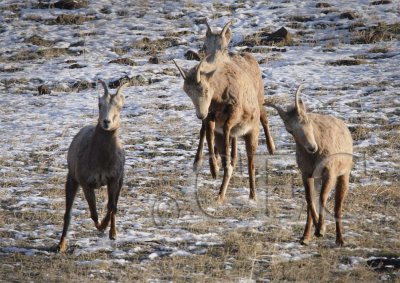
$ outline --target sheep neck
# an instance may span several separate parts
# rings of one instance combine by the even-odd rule
[[[104,130],[101,126],[97,125],[94,132],[92,140],[91,149],[92,154],[90,154],[92,162],[98,166],[102,164],[106,165],[111,162],[115,152],[118,147],[119,142],[118,141],[118,133],[117,135],[118,130],[108,131]]]

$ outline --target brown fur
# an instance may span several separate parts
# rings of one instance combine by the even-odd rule
[[[316,228],[315,235],[319,237],[323,236],[325,232],[325,226],[324,221],[326,204],[329,192],[336,184],[335,201],[336,239],[336,244],[340,246],[344,244],[342,233],[342,225],[341,223],[343,202],[349,187],[349,178],[352,165],[352,158],[353,148],[351,135],[346,125],[340,120],[332,116],[309,113],[307,113],[304,104],[298,98],[300,91],[300,86],[296,94],[296,106],[286,111],[276,105],[268,104],[276,109],[283,120],[286,128],[294,137],[296,144],[296,158],[298,166],[301,172],[305,190],[307,205],[307,221],[301,243],[308,244],[311,238],[311,226],[313,222]],[[322,184],[320,199],[320,206],[319,217],[317,214],[314,202],[314,178],[321,178]]]
[[[232,35],[230,28],[231,22],[226,24],[221,32],[213,32],[207,22],[207,31],[203,49],[206,53],[214,58],[225,57],[232,59],[233,62],[236,63],[243,72],[249,72],[254,75],[254,77],[258,84],[258,101],[260,108],[260,120],[262,124],[267,141],[267,147],[269,152],[273,154],[275,150],[275,146],[269,130],[269,125],[268,116],[263,106],[264,100],[264,85],[258,63],[254,57],[249,53],[237,54],[228,55],[228,45]],[[194,162],[194,171],[201,167],[204,137],[208,136],[207,141],[209,149],[209,160],[211,172],[213,177],[216,178],[218,170],[218,166],[216,162],[218,158],[213,150],[214,144],[213,122],[211,118],[207,117],[202,123],[202,127],[200,131],[200,139]]]
[[[211,112],[212,121],[215,123],[216,148],[217,152],[221,154],[224,171],[224,175],[218,199],[219,202],[223,202],[236,160],[236,138],[241,136],[245,138],[248,161],[250,188],[250,198],[255,199],[255,169],[254,162],[255,152],[258,145],[260,110],[258,103],[258,93],[259,85],[253,78],[253,74],[249,72],[245,72],[228,57],[222,56],[212,56],[205,59],[197,66],[188,71],[183,70],[177,65],[184,79],[184,89],[195,105],[197,116],[203,120]],[[229,146],[231,143],[235,152],[229,153]]]
[[[99,98],[99,117],[97,126],[87,126],[81,129],[72,141],[68,151],[68,173],[65,187],[66,197],[66,209],[64,217],[64,223],[62,235],[60,242],[57,247],[58,251],[66,251],[66,237],[70,221],[73,202],[79,186],[81,186],[89,206],[91,217],[94,222],[97,229],[101,231],[105,230],[111,219],[111,226],[109,234],[110,239],[116,239],[115,217],[117,210],[117,204],[119,195],[123,182],[125,157],[123,148],[118,136],[118,130],[120,126],[120,112],[124,102],[124,98],[120,92],[126,84],[119,88],[116,95],[109,95],[106,85],[102,82],[105,89],[105,95]],[[98,220],[95,195],[94,189],[107,185],[108,197],[107,213],[101,223]]]

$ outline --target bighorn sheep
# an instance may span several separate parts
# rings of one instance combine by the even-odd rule
[[[351,135],[346,125],[340,120],[334,117],[330,116],[311,113],[307,113],[304,105],[302,101],[299,97],[301,89],[301,84],[297,90],[295,97],[295,106],[285,111],[280,107],[271,103],[265,103],[276,109],[283,121],[287,131],[293,136],[296,144],[296,158],[298,166],[301,172],[304,186],[307,204],[307,220],[303,236],[301,239],[301,244],[308,244],[311,239],[311,233],[310,235],[312,221],[316,228],[315,235],[321,238],[325,232],[324,216],[325,208],[329,192],[336,185],[334,214],[336,223],[336,244],[341,247],[344,243],[342,235],[342,206],[349,187],[349,178],[352,165],[352,158],[353,148]],[[320,196],[320,201],[319,218],[317,214],[314,203],[314,178],[322,178],[322,184]]]
[[[203,120],[212,112],[212,119],[215,123],[216,147],[222,158],[222,164],[224,168],[224,175],[218,198],[219,203],[224,202],[225,195],[233,170],[236,157],[236,149],[232,148],[232,157],[229,153],[229,145],[235,138],[243,136],[245,140],[248,162],[248,166],[250,186],[250,199],[255,199],[255,166],[254,161],[256,149],[258,145],[260,110],[258,99],[258,94],[260,90],[260,85],[253,77],[260,75],[252,72],[253,68],[246,71],[241,70],[238,65],[228,58],[223,57],[219,58],[207,56],[195,67],[188,71],[181,68],[175,63],[184,80],[184,84],[183,88],[186,93],[191,99],[195,107],[197,117]],[[252,64],[259,65],[254,60]]]
[[[102,81],[100,81],[104,89],[104,95],[99,96],[99,116],[97,126],[87,126],[81,129],[74,138],[69,148],[67,157],[68,165],[68,173],[65,187],[66,199],[66,208],[62,235],[57,250],[62,252],[66,250],[66,238],[71,216],[71,211],[78,188],[82,186],[84,194],[89,206],[91,217],[94,222],[97,229],[101,231],[105,231],[111,219],[111,227],[109,233],[109,238],[114,240],[116,237],[115,216],[117,211],[117,203],[121,188],[123,184],[125,156],[124,151],[118,136],[118,130],[121,124],[120,115],[125,99],[121,91],[128,83],[121,85],[114,96],[109,93],[107,85]],[[107,213],[101,223],[98,220],[95,195],[94,190],[107,184],[108,196]]]
[[[232,54],[228,55],[228,45],[232,37],[232,33],[230,29],[231,21],[228,22],[223,28],[221,32],[213,32],[206,20],[207,29],[206,36],[203,48],[207,56],[212,56],[217,57],[224,56],[228,56],[245,72],[250,70],[252,73],[256,74],[254,78],[257,80],[260,85],[259,97],[260,115],[260,120],[262,124],[266,138],[268,151],[273,154],[275,150],[275,146],[269,130],[268,115],[263,105],[264,99],[263,81],[261,75],[258,64],[254,64],[255,60],[253,56],[248,53],[238,54]],[[216,178],[218,170],[217,159],[213,148],[214,144],[213,137],[214,139],[214,122],[212,121],[212,117],[208,117],[202,121],[202,126],[200,132],[200,139],[194,162],[194,169],[197,170],[201,165],[204,140],[204,136],[206,136],[209,149],[209,160],[211,172],[213,177]],[[236,140],[234,137],[231,144],[234,148],[236,157]]]

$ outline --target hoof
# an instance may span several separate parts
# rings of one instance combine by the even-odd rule
[[[339,247],[343,247],[344,246],[344,242],[343,239],[339,238],[341,239],[336,239],[336,246]]]
[[[324,237],[326,231],[326,227],[325,225],[321,227],[320,228],[318,224],[316,228],[315,235],[317,237]]]
[[[203,163],[202,160],[198,160],[200,161],[195,161],[193,164],[193,172],[199,172],[202,167]]]
[[[215,168],[210,168],[211,174],[213,178],[213,179],[217,179],[219,174],[219,168],[217,167]]]
[[[307,238],[302,237],[299,242],[300,242],[301,245],[308,246],[310,242],[310,240],[311,239]]]
[[[220,196],[218,196],[215,201],[216,204],[218,205],[222,205],[224,202],[224,198]]]
[[[97,224],[97,225],[96,227],[98,231],[103,232],[105,232],[103,231],[107,228],[108,224],[109,223],[102,222],[101,224]]]
[[[273,148],[268,148],[268,151],[270,155],[274,155],[275,153],[275,146],[271,147]]]
[[[56,252],[59,253],[63,253],[67,251],[67,246],[65,242],[61,242],[63,243],[58,244],[56,248],[55,249]]]
[[[109,238],[111,240],[116,240],[117,236],[117,235],[116,231],[111,231],[110,229]]]

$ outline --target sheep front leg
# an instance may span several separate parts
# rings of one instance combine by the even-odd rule
[[[314,203],[314,178],[309,177],[303,174],[302,179],[303,177],[303,182],[305,189],[305,194],[307,205],[307,217],[305,229],[302,238],[301,237],[300,243],[304,245],[308,245],[308,244],[311,239],[311,227],[313,222],[316,228],[318,220],[318,218]]]
[[[208,119],[207,118],[206,127],[206,137],[208,146],[209,154],[209,164],[211,173],[213,178],[216,179],[218,175],[219,169],[218,162],[216,156],[214,145],[215,145],[214,141],[215,135],[214,137],[215,122]]]
[[[64,252],[67,250],[66,239],[68,229],[70,222],[71,216],[71,212],[73,204],[77,191],[79,187],[79,183],[76,181],[68,174],[66,183],[65,187],[66,199],[66,208],[64,216],[64,221],[62,234],[61,239],[56,249],[60,252]]]
[[[202,125],[200,131],[200,135],[199,142],[193,166],[193,171],[197,172],[202,166],[203,153],[204,141],[206,129],[205,121],[203,119],[202,121]]]
[[[115,223],[116,203],[119,193],[119,184],[117,180],[112,179],[108,182],[107,186],[108,196],[107,210],[106,214],[101,223],[99,227],[99,231],[104,231],[107,227],[111,219],[110,238],[111,239],[115,239],[116,234]],[[113,220],[114,222],[114,227],[113,224]]]
[[[219,195],[217,201],[218,203],[222,204],[224,200],[228,185],[233,171],[233,167],[231,163],[229,150],[230,146],[230,139],[231,125],[227,122],[226,122],[223,130],[222,149],[222,164],[224,168],[224,174],[222,183],[220,189]]]

